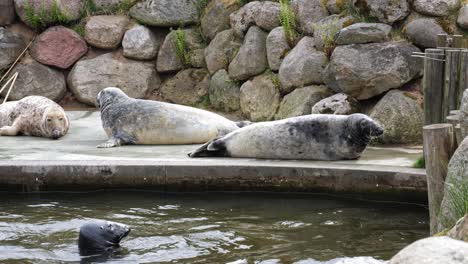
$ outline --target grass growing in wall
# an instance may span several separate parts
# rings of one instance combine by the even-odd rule
[[[197,10],[199,17],[199,18],[203,15],[204,11],[208,4],[209,4],[210,0],[197,0],[196,4]]]
[[[299,35],[296,30],[296,19],[295,14],[291,7],[290,0],[280,0],[280,21],[285,33],[286,37],[288,41],[291,45],[294,45]]]
[[[271,69],[267,69],[264,73],[269,77],[272,82],[276,87],[280,87],[280,82],[278,74],[274,73]]]
[[[321,40],[322,39],[324,46],[324,51],[328,58],[329,57],[330,57],[334,50],[336,46],[335,40],[337,35],[341,29],[342,27],[341,21],[339,19],[335,19],[327,23],[323,23],[315,24],[314,27],[314,32],[320,35]]]
[[[413,168],[425,168],[425,161],[424,157],[419,157],[421,158],[417,158],[419,159],[415,161],[413,165]]]
[[[444,195],[448,196],[450,203],[449,205],[452,211],[449,216],[445,215],[442,220],[444,225],[445,226],[450,228],[453,227],[458,220],[468,213],[468,180],[457,181],[446,183],[446,192]]]
[[[33,29],[37,31],[45,28],[50,25],[62,24],[66,24],[70,23],[70,19],[64,11],[60,10],[57,0],[52,1],[52,6],[50,12],[46,12],[46,4],[45,0],[43,0],[39,13],[36,13],[35,9],[34,9],[29,1],[25,1],[25,11],[26,19]]]
[[[191,57],[189,49],[187,44],[185,32],[181,29],[178,29],[174,31],[174,44],[176,49],[176,53],[177,57],[181,60],[184,65],[190,65],[191,63]]]

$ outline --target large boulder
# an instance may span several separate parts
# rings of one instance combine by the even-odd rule
[[[348,115],[359,112],[360,108],[359,102],[354,98],[350,96],[343,93],[339,93],[332,96],[326,98],[313,105],[311,114],[327,114],[344,115]]]
[[[416,11],[422,14],[432,16],[447,16],[458,9],[460,5],[461,1],[457,0],[413,0],[413,6]]]
[[[328,16],[328,11],[326,7],[321,4],[321,0],[292,0],[291,5],[296,15],[296,18],[298,23],[298,27],[301,32],[307,35],[312,35],[314,32],[314,23],[323,18]]]
[[[415,19],[406,24],[404,31],[408,39],[413,43],[419,47],[424,48],[433,48],[437,46],[437,34],[446,34],[443,28],[439,25],[435,19],[431,18],[418,18],[420,19]]]
[[[59,101],[66,94],[66,83],[63,73],[50,67],[40,64],[27,54],[20,61],[12,70],[13,73],[18,72],[18,77],[10,94],[8,100],[19,100],[27,96],[34,95],[38,95],[43,96],[55,101]],[[2,96],[5,96],[7,90],[3,91]]]
[[[432,264],[440,264],[444,263],[449,264],[466,264],[468,259],[468,243],[456,240],[446,237],[431,237],[419,240],[411,244],[403,249],[390,260],[388,264],[413,264],[417,263]]]
[[[230,23],[236,34],[242,37],[246,31],[251,27],[249,26],[255,25],[267,31],[269,31],[276,27],[280,26],[280,21],[279,17],[280,11],[280,4],[275,2],[267,1],[254,1],[248,3],[238,10],[230,15]]]
[[[229,18],[230,14],[239,9],[240,5],[238,0],[214,0],[209,2],[209,3],[205,9],[203,14],[201,18],[200,24],[201,30],[203,34],[208,40],[212,40],[219,32],[226,30],[230,28],[230,20]]]
[[[128,18],[125,16],[104,15],[102,16],[94,16],[90,18],[87,22],[85,26],[85,38],[88,43],[93,46],[104,49],[114,49],[119,46],[125,32],[127,26],[129,22]]]
[[[187,63],[181,59],[177,53],[176,45],[177,39],[177,31],[171,31],[165,38],[163,43],[159,49],[157,59],[157,63],[156,67],[158,72],[171,72],[180,70],[184,68],[184,66],[191,66],[189,65],[184,65]],[[203,47],[203,43],[198,32],[197,28],[189,28],[181,30],[185,40],[185,44],[190,57],[190,64],[192,59],[192,55],[197,51],[195,50],[201,50]]]
[[[226,70],[222,69],[214,74],[211,79],[209,87],[209,96],[211,105],[216,109],[220,110],[224,110],[225,112],[236,111],[240,109],[240,84],[230,78]]]
[[[390,40],[390,34],[392,27],[386,24],[380,23],[356,23],[341,29],[336,38],[335,42],[337,45],[360,44],[378,42],[384,42]]]
[[[14,0],[4,0],[0,2],[0,26],[2,26],[10,24],[14,22],[16,16],[15,11],[14,4]]]
[[[126,57],[136,59],[147,60],[155,58],[158,52],[160,45],[160,41],[151,30],[144,26],[136,26],[125,32],[122,43],[123,51],[123,55]]]
[[[8,29],[0,27],[0,70],[7,69],[17,58],[22,52],[26,46],[24,39],[19,35],[12,32]]]
[[[357,6],[361,13],[365,16],[377,18],[379,22],[388,24],[392,24],[405,18],[410,14],[411,10],[409,5],[408,0],[353,0],[355,6]],[[433,1],[429,0],[427,1]]]
[[[321,100],[331,95],[332,91],[325,86],[322,85],[318,86],[309,86],[301,88],[296,89],[284,97],[275,116],[276,121],[277,120],[298,116],[311,114],[311,110],[314,105]]]
[[[162,96],[166,99],[176,104],[189,105],[193,106],[202,101],[208,95],[209,81],[209,75],[208,71],[204,69],[200,69],[190,68],[178,72],[174,77],[170,78],[163,83],[160,89]]]
[[[205,59],[207,68],[212,75],[220,69],[227,69],[230,63],[233,59],[236,51],[238,51],[242,44],[242,40],[237,37],[232,29],[228,29],[217,34],[205,50]]]
[[[450,160],[448,165],[447,176],[445,180],[443,201],[442,200],[439,212],[438,221],[438,230],[441,231],[448,228],[452,228],[460,218],[466,214],[465,208],[466,204],[466,198],[468,194],[468,172],[467,168],[468,158],[468,137],[466,137],[460,144]]]
[[[379,138],[379,142],[386,144],[403,144],[422,143],[422,130],[424,117],[424,113],[422,108],[415,98],[406,92],[398,90],[392,90],[385,95],[377,104],[370,113],[370,117],[380,123],[384,129],[383,135]]]
[[[74,31],[62,26],[56,26],[48,29],[39,35],[35,40],[31,48],[31,56],[38,61],[43,64],[54,66],[62,69],[66,69],[73,65],[78,60],[87,53],[88,47],[84,39]]]
[[[245,80],[249,78],[259,74],[265,71],[267,67],[266,42],[267,33],[262,30],[259,27],[251,26],[246,35],[242,46],[237,54],[232,61],[229,66],[229,74],[233,79],[238,80]]]
[[[14,0],[16,13],[24,23],[33,28],[43,27],[44,28],[52,24],[59,22],[66,22],[64,21],[57,21],[57,15],[59,14],[68,21],[76,20],[80,18],[83,10],[84,5],[86,0],[72,0],[74,1],[66,0]],[[34,17],[30,17],[32,13]]]
[[[133,1],[125,0],[93,0],[93,3],[97,10],[115,10],[122,6],[126,6]]]
[[[328,61],[326,56],[322,51],[317,51],[314,47],[314,38],[306,36],[300,40],[298,44],[292,49],[284,59],[279,70],[279,78],[281,85],[281,93],[287,93],[291,91],[295,88],[311,84],[318,84],[323,83],[322,73],[325,68]]]
[[[468,212],[464,217],[460,218],[456,223],[454,227],[447,233],[447,236],[451,237],[451,238],[468,242]]]
[[[148,93],[158,88],[160,84],[160,80],[157,74],[153,63],[140,61],[131,60],[124,57],[120,51],[111,53],[107,53],[91,59],[85,58],[78,61],[72,69],[68,76],[68,85],[70,89],[79,101],[91,105],[95,105],[95,99],[97,95],[103,88],[110,87],[117,87],[123,90],[128,96],[136,98],[143,98]]]
[[[286,37],[283,27],[277,27],[270,32],[267,37],[266,42],[267,57],[269,66],[270,69],[274,71],[278,71],[285,56],[292,49]]]
[[[461,27],[465,29],[468,29],[468,3],[466,4],[464,4],[462,8],[459,11],[458,17],[457,20],[457,24]]]
[[[131,8],[129,13],[131,17],[142,23],[149,25],[163,27],[168,27],[184,25],[195,24],[198,20],[197,0],[144,0],[139,2]]]
[[[335,40],[341,30],[346,27],[352,24],[355,19],[351,16],[332,15],[322,19],[318,21],[314,24],[314,33],[315,49],[322,51],[327,51],[327,54],[335,45]]]
[[[256,121],[265,121],[272,120],[280,104],[280,95],[279,90],[275,83],[274,78],[271,74],[265,73],[254,78],[244,83],[240,89],[240,105],[243,113],[247,116],[249,120]]]
[[[342,92],[359,99],[367,99],[394,88],[398,88],[409,81],[421,75],[422,68],[421,61],[411,57],[412,53],[420,51],[417,47],[405,42],[388,42],[384,43],[358,44],[339,46],[335,49],[331,57],[330,63],[327,67],[324,73],[324,80],[327,85],[338,93]]]

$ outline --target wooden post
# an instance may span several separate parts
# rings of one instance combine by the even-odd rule
[[[445,73],[444,82],[443,111],[443,116],[447,116],[451,110],[459,109],[461,97],[463,91],[460,91],[459,82],[459,76],[460,54],[460,50],[449,49],[445,51]]]
[[[464,90],[468,89],[468,50],[461,50],[460,55],[459,75],[459,92],[460,90],[462,94]]]
[[[444,61],[440,61],[444,59],[444,51],[441,49],[425,49],[426,57],[424,60],[424,70],[423,85],[425,118],[424,119],[425,125],[427,125],[444,122],[445,117],[442,113],[443,101],[444,69]],[[438,59],[433,61],[431,58]]]
[[[454,146],[455,148],[458,147],[459,143],[462,143],[457,141],[456,130],[456,126],[460,124],[460,115],[450,115],[446,117],[446,122],[450,124],[451,124],[454,129],[453,130]]]
[[[447,47],[447,41],[448,35],[446,34],[438,34],[437,37],[437,41],[436,43],[438,48]]]
[[[454,147],[453,128],[451,124],[433,124],[435,125],[424,126],[423,131],[424,153],[426,168],[428,191],[428,195],[430,219],[430,233],[433,234],[437,232],[438,220],[438,216],[444,193],[444,187],[445,179],[447,174],[448,164],[454,151]]]
[[[464,42],[463,37],[462,35],[453,35],[452,38],[453,38],[452,47],[455,48],[462,48],[464,43],[462,42]]]

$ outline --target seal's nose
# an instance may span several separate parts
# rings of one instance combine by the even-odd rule
[[[381,136],[384,132],[383,128],[379,126],[374,129],[373,130],[371,133],[371,135],[376,137]]]
[[[61,133],[60,129],[56,128],[52,130],[52,139],[57,139],[61,137],[62,137],[62,133]]]

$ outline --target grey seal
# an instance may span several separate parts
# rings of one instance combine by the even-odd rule
[[[295,117],[276,121],[256,123],[212,140],[189,154],[190,157],[204,157],[208,156],[237,157],[271,159],[325,160],[346,160],[359,158],[369,143],[372,137],[380,136],[383,132],[382,126],[364,114],[340,115],[322,115],[318,114]]]
[[[0,136],[11,136],[22,135],[42,137],[57,139],[65,135],[69,129],[69,120],[63,108],[53,101],[45,97],[39,96],[29,96],[17,101],[11,101],[0,105]]]
[[[102,125],[109,138],[108,141],[97,146],[99,148],[106,148],[131,144],[196,144],[204,143],[218,136],[224,135],[237,129],[243,125],[249,125],[240,121],[239,125],[234,122],[214,113],[192,107],[156,101],[130,98],[122,91],[118,88],[112,87],[108,87],[99,92],[97,99],[97,103],[101,110]]]
[[[109,254],[114,250],[119,247],[120,241],[129,234],[131,230],[129,226],[115,222],[99,220],[87,223],[80,228],[78,243],[80,254],[81,255],[85,256],[104,253]]]

